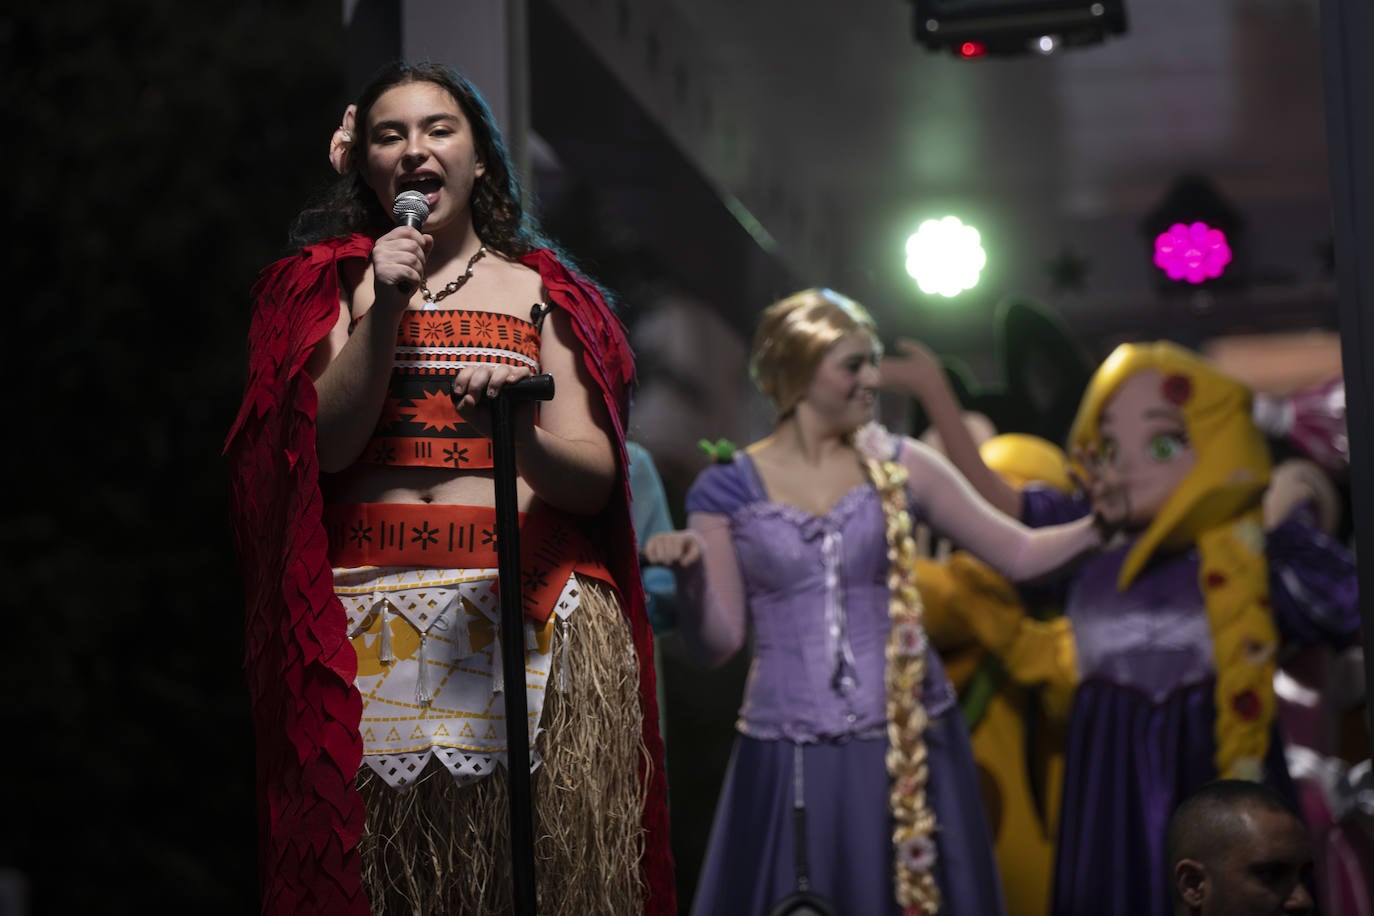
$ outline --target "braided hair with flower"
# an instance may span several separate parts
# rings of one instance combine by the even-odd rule
[[[888,575],[890,628],[885,654],[886,713],[889,745],[885,760],[890,779],[889,800],[894,826],[894,895],[905,916],[932,916],[940,910],[940,896],[935,877],[937,823],[927,795],[929,771],[925,733],[929,721],[921,692],[926,669],[927,641],[922,622],[922,602],[914,579],[917,551],[908,504],[907,470],[896,458],[893,436],[880,426],[871,423],[850,435],[868,478],[879,494],[884,516],[889,569]],[[759,389],[773,401],[779,420],[792,415],[825,352],[842,336],[860,329],[876,336],[876,325],[862,305],[832,290],[813,288],[788,296],[765,310],[755,334],[749,369]]]
[[[928,643],[923,624],[923,605],[916,581],[917,549],[908,504],[906,467],[894,458],[891,434],[874,422],[857,431],[853,439],[868,476],[878,492],[884,515],[888,558],[889,614],[891,625],[885,652],[885,674],[889,746],[885,760],[891,780],[889,799],[894,821],[894,889],[904,916],[929,916],[940,911],[940,895],[934,876],[936,820],[926,794],[929,773],[924,735],[928,719],[922,698]]]

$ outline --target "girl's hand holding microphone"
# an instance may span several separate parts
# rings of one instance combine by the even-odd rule
[[[433,238],[410,226],[397,226],[377,240],[371,255],[374,277],[374,293],[376,302],[403,309],[424,282],[427,256],[433,244]]]

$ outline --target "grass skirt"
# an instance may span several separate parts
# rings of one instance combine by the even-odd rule
[[[544,762],[532,773],[537,897],[540,915],[634,914],[642,909],[643,808],[646,797],[638,768],[650,760],[642,741],[637,664],[628,625],[611,589],[597,580],[580,577],[581,602],[564,627],[555,628],[553,658],[541,732],[535,742]],[[366,825],[360,851],[373,913],[388,916],[480,916],[513,912],[506,768],[463,788],[443,768],[433,761],[407,792],[396,792],[364,765],[357,779],[366,807]]]

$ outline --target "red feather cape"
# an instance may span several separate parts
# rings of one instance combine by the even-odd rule
[[[253,289],[255,304],[249,335],[249,366],[244,398],[225,445],[231,476],[230,510],[246,593],[245,665],[257,743],[257,796],[262,913],[286,916],[369,916],[369,903],[362,888],[357,844],[365,822],[362,802],[353,782],[364,751],[359,731],[362,703],[355,685],[357,660],[345,632],[345,611],[334,594],[324,532],[315,427],[318,394],[304,367],[314,347],[329,333],[338,318],[338,262],[370,255],[372,239],[356,235],[309,246],[266,267]],[[676,914],[672,859],[669,847],[665,769],[658,720],[652,645],[630,512],[628,475],[623,472],[608,504],[588,526],[601,537],[631,630],[639,661],[643,738],[653,762],[639,774],[646,780],[645,914]],[[589,372],[599,387],[612,420],[621,469],[626,468],[625,433],[634,366],[624,329],[595,288],[569,271],[546,249],[519,259],[540,273],[551,302],[569,314]]]

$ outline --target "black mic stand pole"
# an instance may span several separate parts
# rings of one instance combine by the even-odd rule
[[[552,399],[554,391],[553,377],[547,374],[528,377],[503,387],[491,404],[500,615],[500,640],[507,733],[511,855],[515,912],[519,916],[536,916],[532,789],[530,774],[529,728],[527,708],[523,602],[520,579],[519,526],[512,407],[513,401],[539,401]]]

